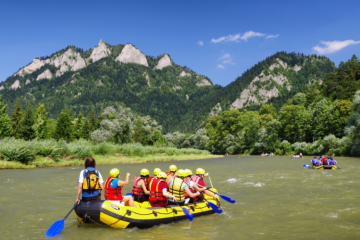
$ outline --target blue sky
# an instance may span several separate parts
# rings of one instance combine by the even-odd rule
[[[319,53],[328,57],[337,65],[342,61],[346,61],[354,54],[360,57],[360,1],[278,1],[274,0],[270,1],[202,1],[198,0],[188,1],[72,1],[13,1],[3,1],[0,5],[0,82],[4,80],[37,57],[49,55],[69,45],[74,45],[85,50],[95,47],[101,38],[111,45],[131,43],[147,55],[157,56],[165,53],[169,54],[175,63],[186,66],[200,74],[207,76],[216,84],[227,85],[255,64],[278,51],[297,52],[308,54]]]

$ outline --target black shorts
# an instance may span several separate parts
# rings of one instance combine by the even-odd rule
[[[97,195],[99,196],[91,197],[82,197],[82,201],[86,201],[85,202],[87,201],[96,200],[101,200],[101,194]]]
[[[134,195],[134,201],[140,202],[141,203],[145,201],[148,201],[149,199],[149,195]]]

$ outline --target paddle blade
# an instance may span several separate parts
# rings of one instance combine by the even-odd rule
[[[133,196],[132,193],[126,193],[126,196]]]
[[[307,164],[304,164],[303,167],[307,167]]]
[[[336,165],[336,167],[340,168],[341,166],[340,165]]]
[[[189,210],[183,207],[180,208],[183,210],[183,211],[185,215],[190,222],[193,221],[194,215],[193,214],[189,212]]]
[[[213,203],[212,203],[208,201],[207,201],[209,205],[215,212],[219,214],[222,213],[223,210],[219,207]]]
[[[54,223],[52,225],[45,234],[46,237],[49,238],[50,238],[57,235],[64,229],[64,225],[65,219],[64,219],[57,221]]]
[[[232,203],[233,205],[236,201],[235,200],[229,197],[224,195],[218,194],[221,198],[228,202]]]

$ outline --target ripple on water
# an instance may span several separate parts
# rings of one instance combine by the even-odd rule
[[[248,182],[244,183],[244,185],[254,185],[254,183],[252,182]]]
[[[334,218],[338,218],[338,214],[336,213],[331,213],[326,216],[327,217]]]
[[[232,183],[234,183],[238,181],[234,178],[231,178],[227,180],[227,182]]]
[[[266,184],[264,183],[258,182],[258,183],[253,186],[257,186],[260,187]]]

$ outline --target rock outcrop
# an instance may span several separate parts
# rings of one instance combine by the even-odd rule
[[[184,71],[182,71],[179,76],[182,77],[191,76],[191,74]]]
[[[46,70],[42,73],[39,75],[38,76],[36,79],[36,81],[43,79],[51,79],[52,77],[52,75],[49,69]]]
[[[19,88],[21,88],[20,83],[20,82],[21,81],[17,80],[8,88],[15,90]]]
[[[159,60],[159,61],[156,67],[155,68],[155,69],[159,69],[159,70],[163,69],[163,68],[168,66],[172,66],[171,58],[166,54]]]
[[[202,86],[206,86],[213,85],[206,79],[202,79],[201,81],[196,84],[196,86],[201,87]]]
[[[33,62],[27,66],[19,70],[18,72],[13,75],[15,76],[19,76],[23,77],[26,74],[30,74],[39,69],[46,64],[46,61],[45,61],[38,59],[33,59]]]
[[[151,87],[151,85],[149,77],[147,73],[145,72],[142,74],[144,75],[146,80],[147,80],[147,83],[148,87]]]
[[[4,86],[0,86],[0,91],[5,89]]]
[[[28,79],[27,78],[25,85],[27,85],[31,83],[32,82]]]
[[[101,39],[97,47],[94,48],[90,56],[90,59],[92,59],[94,63],[95,62],[101,59],[106,57],[111,54],[111,50],[107,47],[106,43],[102,40]]]
[[[271,85],[273,81],[282,87],[286,87],[290,92],[291,86],[288,81],[287,77],[282,74],[276,75],[269,74],[267,77],[264,73],[263,70],[260,75],[255,77],[247,88],[242,91],[239,98],[238,98],[231,104],[230,109],[240,109],[252,105],[257,105],[266,103],[270,99],[274,97],[279,97],[279,89],[275,86],[270,89]],[[262,82],[260,89],[257,83],[258,81]],[[285,63],[283,67],[286,66],[287,68],[287,64]],[[271,68],[274,64],[269,67]]]
[[[74,51],[70,48],[63,54],[57,56],[53,59],[50,60],[49,64],[53,65],[56,67],[60,67],[60,70],[59,70],[55,73],[56,77],[60,76],[65,72],[70,70],[72,71],[76,71],[86,67],[86,65],[85,61],[80,55],[80,54]]]
[[[277,63],[275,63],[270,66],[269,69],[273,71],[275,67],[276,68],[280,68],[281,65],[284,69],[287,69],[287,64],[288,63],[284,62],[278,58],[275,59],[279,62]]]
[[[27,92],[27,95],[31,96],[33,101],[35,101],[36,100],[33,94],[29,92]]]
[[[174,92],[175,91],[183,88],[180,86],[175,85],[173,88]]]
[[[210,113],[209,112],[209,116],[215,116],[220,114],[222,110],[220,103],[217,103],[212,109]]]
[[[296,72],[300,71],[302,67],[297,65],[298,64],[295,64],[294,69]]]
[[[188,101],[189,97],[186,93],[186,98]]]
[[[123,63],[134,63],[146,66],[148,67],[148,63],[146,57],[140,50],[136,48],[131,44],[126,44],[119,55],[115,60]]]

